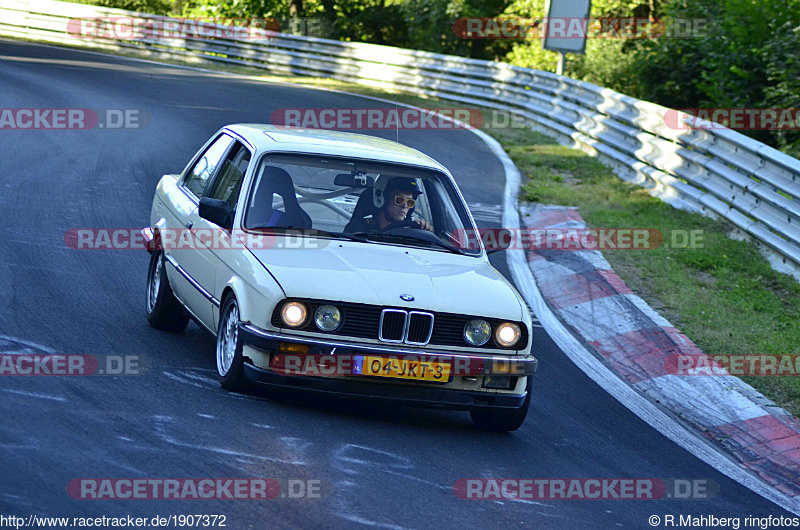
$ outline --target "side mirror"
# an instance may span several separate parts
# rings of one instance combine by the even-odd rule
[[[233,225],[233,214],[228,203],[224,200],[208,198],[200,198],[198,213],[200,217],[209,221],[227,230],[231,230]]]

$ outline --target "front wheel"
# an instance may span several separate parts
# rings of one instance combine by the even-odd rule
[[[187,327],[189,319],[180,303],[174,295],[168,281],[164,264],[163,251],[157,251],[152,254],[148,271],[146,309],[148,322],[153,328],[177,332],[182,331]]]
[[[219,381],[223,387],[229,390],[242,392],[246,390],[248,385],[244,374],[242,349],[238,339],[239,312],[237,300],[233,295],[229,295],[221,306],[220,316],[217,333],[216,348],[216,363]]]
[[[532,376],[528,376],[527,381],[527,395],[522,405],[519,409],[507,410],[474,410],[470,411],[471,417],[477,429],[492,432],[508,432],[516,430],[524,423],[530,405],[532,390]]]

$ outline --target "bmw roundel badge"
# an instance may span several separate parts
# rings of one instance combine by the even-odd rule
[[[414,297],[411,295],[407,294],[403,294],[399,297],[404,301],[414,301]]]

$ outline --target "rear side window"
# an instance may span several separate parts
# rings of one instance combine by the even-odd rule
[[[206,187],[211,179],[233,140],[230,136],[223,134],[210,145],[193,167],[185,179],[184,186],[197,197],[202,197]]]

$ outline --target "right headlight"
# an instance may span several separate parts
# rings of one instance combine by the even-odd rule
[[[342,319],[341,311],[337,307],[330,305],[321,305],[315,312],[315,325],[321,330],[330,332],[336,330],[341,325]]]
[[[464,338],[467,343],[474,346],[482,346],[488,341],[491,335],[491,326],[485,320],[479,319],[472,319],[466,325],[464,331]]]

